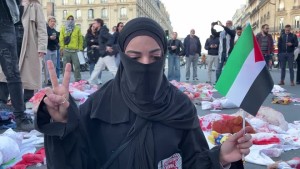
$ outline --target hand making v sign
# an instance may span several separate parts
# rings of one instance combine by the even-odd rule
[[[47,89],[46,87],[46,95],[48,95],[44,98],[44,102],[51,117],[54,122],[62,122],[66,123],[67,121],[67,110],[69,106],[69,85],[71,73],[71,67],[70,63],[66,63],[65,71],[62,84],[59,84],[55,70],[54,66],[52,62],[53,61],[47,61],[47,66],[49,71],[50,79],[52,84],[52,88],[48,87]]]

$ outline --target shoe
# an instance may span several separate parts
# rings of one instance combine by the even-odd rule
[[[31,116],[25,113],[14,113],[15,117],[15,121],[17,125],[17,129],[19,129],[23,131],[28,131],[28,132],[34,129],[34,126],[32,118],[30,117]]]
[[[211,82],[210,81],[206,81],[207,84],[211,84]]]
[[[189,78],[186,78],[186,81],[189,81]]]
[[[291,82],[291,86],[295,86],[295,84],[292,80]]]
[[[300,82],[297,81],[296,84],[300,84]]]
[[[195,81],[197,81],[200,80],[196,77],[192,79]]]
[[[284,85],[284,81],[281,81],[277,84],[280,85]]]

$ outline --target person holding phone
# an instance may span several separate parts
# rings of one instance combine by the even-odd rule
[[[47,53],[45,57],[44,56],[44,61],[47,62],[47,60],[52,60],[53,64],[54,62],[54,66],[56,69],[57,57],[57,53],[59,40],[58,37],[58,33],[55,28],[56,22],[56,20],[54,16],[49,16],[48,19],[47,31],[48,37]],[[47,68],[46,70],[46,76],[45,78],[47,82],[47,85],[51,85],[50,77],[49,76],[49,72]]]
[[[294,51],[298,45],[298,40],[296,35],[292,33],[291,32],[291,25],[286,25],[284,34],[281,35],[278,40],[278,55],[280,63],[281,69],[281,79],[279,83],[279,85],[283,85],[285,84],[284,79],[285,81],[286,67],[286,63],[288,62],[289,69],[290,75],[290,84],[291,86],[295,86],[294,77],[294,71],[293,67],[294,59]]]

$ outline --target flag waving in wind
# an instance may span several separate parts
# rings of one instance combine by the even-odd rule
[[[262,54],[260,48],[249,24],[245,29],[237,42],[234,47],[228,59],[220,77],[215,87],[221,95],[224,95],[230,101],[247,112],[255,116],[260,107],[273,88],[274,83],[268,70],[266,66],[266,63]]]

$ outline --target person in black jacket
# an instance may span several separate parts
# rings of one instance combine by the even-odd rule
[[[95,19],[93,24],[98,31],[98,36],[99,52],[99,56],[100,56],[88,81],[91,84],[95,83],[95,81],[101,71],[105,69],[105,65],[111,73],[115,76],[115,75],[117,71],[117,67],[115,61],[115,50],[113,50],[113,47],[111,43],[112,36],[109,32],[108,28],[104,25],[104,21],[101,19]]]
[[[220,40],[219,46],[219,50],[218,54],[219,58],[219,63],[217,67],[216,74],[216,81],[218,80],[221,74],[223,67],[225,64],[232,50],[234,45],[234,41],[236,33],[232,25],[232,21],[228,20],[225,27],[220,21],[212,23],[211,26],[211,32],[215,37],[219,37],[219,42]],[[225,29],[221,32],[217,32],[214,28],[215,25],[219,25],[223,27]]]
[[[58,33],[55,29],[56,21],[55,17],[51,16],[49,16],[48,19],[47,29],[48,39],[47,52],[44,58],[44,61],[47,62],[47,60],[52,60],[53,64],[54,62],[55,68],[57,65],[57,53],[59,41],[58,36],[59,38]],[[46,76],[45,78],[47,82],[47,85],[51,85],[51,83],[48,70],[46,68]]]
[[[168,79],[169,81],[173,80],[180,81],[180,53],[184,50],[183,45],[181,41],[177,39],[177,32],[173,32],[172,35],[172,40],[171,38],[168,42]]]
[[[198,81],[199,79],[197,77],[197,66],[200,54],[201,54],[201,45],[199,37],[195,35],[195,31],[193,28],[190,32],[190,33],[184,40],[184,47],[187,64],[186,62],[186,80],[189,81],[190,77],[190,70],[191,62],[193,65],[193,80],[194,80]]]
[[[117,68],[119,66],[120,62],[120,57],[118,53],[117,44],[119,36],[119,34],[122,30],[124,26],[123,22],[119,22],[116,27],[116,31],[113,34],[112,43],[111,41],[113,48],[113,50],[117,50],[113,53],[116,53],[115,56]]]
[[[267,24],[263,24],[261,28],[261,32],[256,35],[256,38],[259,45],[262,53],[266,62],[266,65],[270,70],[272,66],[272,58],[274,51],[274,43],[273,38],[271,34],[269,34],[269,25]]]
[[[0,73],[5,75],[5,78],[0,82],[0,104],[6,105],[8,100],[8,96],[10,95],[11,101],[13,108],[12,110],[15,116],[17,123],[18,129],[28,131],[28,129],[32,129],[33,125],[31,117],[24,113],[25,109],[23,97],[23,91],[21,78],[19,69],[17,48],[16,35],[14,24],[19,22],[20,16],[20,12],[18,6],[20,3],[20,1],[12,0],[1,0],[0,3],[0,43],[0,61],[2,72]],[[3,80],[6,80],[5,83]]]
[[[85,41],[87,46],[87,53],[90,69],[89,67],[90,72],[90,76],[91,75],[94,69],[95,65],[97,62],[99,58],[99,48],[98,37],[98,33],[96,29],[92,23],[89,28],[85,37]],[[101,71],[98,77],[101,78]]]
[[[212,35],[207,39],[205,45],[205,49],[208,50],[207,60],[208,64],[208,79],[207,83],[211,83],[212,81],[212,76],[211,78],[212,70],[213,63],[216,68],[218,65],[218,59],[219,43],[219,37],[216,37]]]
[[[294,51],[295,49],[298,45],[298,40],[295,34],[291,33],[291,27],[290,25],[286,25],[285,28],[285,33],[280,36],[278,40],[278,57],[280,62],[281,70],[281,79],[279,83],[279,85],[283,85],[285,84],[284,82],[286,70],[286,63],[288,62],[289,69],[290,75],[290,82],[291,86],[295,86],[294,77],[294,71],[293,67],[294,59]]]
[[[62,85],[59,85],[51,61],[48,62],[53,88],[46,90],[46,96],[41,103],[36,114],[35,123],[38,130],[44,133],[47,164],[47,169],[100,169],[155,169],[173,168],[194,169],[218,169],[222,166],[226,168],[239,169],[244,168],[241,161],[242,153],[246,155],[250,152],[249,148],[252,144],[250,140],[251,136],[241,131],[232,136],[220,146],[209,149],[207,142],[199,124],[196,108],[186,95],[180,91],[168,81],[164,73],[165,55],[167,51],[167,41],[164,30],[158,23],[149,18],[139,17],[128,22],[120,34],[118,43],[120,48],[121,63],[116,77],[90,96],[88,100],[78,108],[68,91],[71,71],[70,63],[67,65]],[[251,129],[246,127],[246,133]]]

